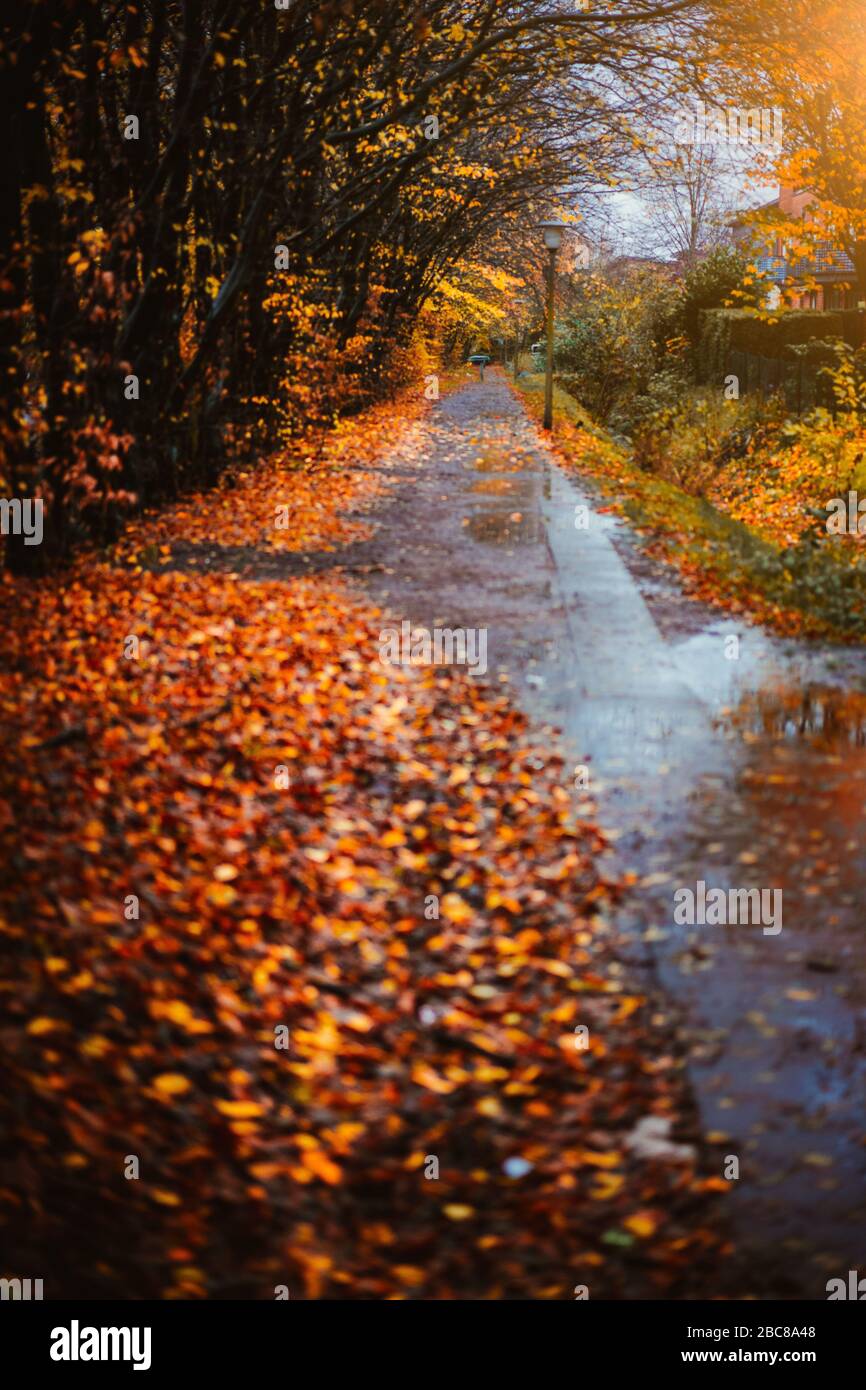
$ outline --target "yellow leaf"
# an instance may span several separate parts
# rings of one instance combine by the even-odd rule
[[[212,1025],[203,1020],[197,1019],[188,1005],[180,1000],[173,1000],[167,1001],[155,1000],[150,1003],[149,1008],[151,1014],[155,1019],[165,1018],[190,1033],[205,1033],[213,1031]]]
[[[398,847],[406,844],[406,838],[404,834],[401,830],[395,828],[387,831],[380,837],[380,845],[384,848]]]
[[[238,1119],[248,1119],[260,1116],[264,1113],[264,1107],[258,1103],[247,1101],[216,1101],[215,1106],[218,1111],[229,1118]]]
[[[175,1207],[181,1205],[181,1200],[178,1195],[168,1190],[162,1189],[155,1189],[151,1194],[152,1200],[162,1205]]]
[[[30,1021],[27,1027],[27,1032],[32,1035],[43,1035],[60,1027],[61,1025],[58,1021],[47,1017],[38,1017]]]
[[[472,910],[468,905],[458,894],[451,892],[444,895],[441,904],[441,912],[448,920],[459,925],[467,924],[473,920],[474,914]]]
[[[644,1211],[636,1213],[624,1220],[622,1224],[629,1230],[640,1237],[648,1237],[654,1234],[658,1223],[652,1213]]]
[[[190,1088],[190,1081],[180,1073],[163,1073],[154,1079],[153,1085],[158,1094],[168,1097],[181,1094]]]
[[[623,1175],[604,1172],[598,1174],[595,1185],[590,1194],[592,1200],[598,1201],[607,1200],[617,1195],[623,1186],[624,1180]]]
[[[499,1118],[502,1114],[502,1108],[498,1100],[494,1097],[485,1097],[478,1100],[475,1108],[478,1113],[490,1118]]]
[[[469,1219],[475,1214],[475,1210],[471,1206],[460,1204],[449,1204],[442,1208],[450,1220],[457,1221],[461,1221]]]
[[[614,1168],[622,1161],[622,1154],[618,1151],[607,1151],[601,1152],[582,1150],[580,1154],[580,1162],[602,1168]]]
[[[221,907],[229,906],[237,897],[236,890],[227,884],[216,883],[209,886],[207,894],[208,900],[216,906]]]

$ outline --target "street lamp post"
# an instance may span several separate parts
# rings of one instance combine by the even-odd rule
[[[539,224],[544,236],[544,242],[549,254],[548,273],[547,324],[545,391],[543,426],[548,430],[552,428],[553,410],[553,360],[554,338],[554,303],[555,265],[557,252],[560,248],[566,224],[556,221],[547,221]]]

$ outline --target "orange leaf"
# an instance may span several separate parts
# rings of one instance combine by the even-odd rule
[[[417,1084],[438,1094],[450,1094],[455,1088],[454,1083],[443,1078],[425,1063],[418,1062],[413,1066],[411,1075],[413,1080]]]
[[[301,1154],[301,1163],[314,1174],[330,1185],[338,1185],[342,1179],[342,1171],[328,1156],[322,1149],[308,1149]]]

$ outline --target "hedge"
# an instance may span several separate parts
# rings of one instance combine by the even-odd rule
[[[701,327],[697,358],[698,377],[703,382],[720,381],[724,376],[729,352],[738,351],[770,359],[781,359],[786,356],[785,348],[817,340],[845,337],[842,312],[806,310],[784,312],[771,323],[750,309],[709,309],[702,312],[700,320]]]
[[[863,346],[866,341],[866,314],[858,309],[839,310],[843,325],[843,335],[848,343],[855,348]]]

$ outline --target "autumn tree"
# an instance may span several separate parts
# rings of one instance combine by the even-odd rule
[[[574,203],[598,181],[612,182],[627,146],[629,119],[669,70],[671,44],[696,52],[710,9],[691,0],[577,7],[520,0],[487,0],[482,4],[397,0],[293,0],[285,9],[230,0],[84,0],[72,6],[33,0],[26,27],[8,16],[0,29],[0,86],[11,137],[0,220],[0,354],[7,398],[0,439],[6,488],[46,499],[47,543],[35,549],[8,537],[7,563],[24,569],[63,554],[82,537],[110,538],[128,506],[173,494],[191,482],[207,482],[241,449],[263,449],[383,390],[425,303],[451,266],[521,219],[529,223],[552,196]]]

